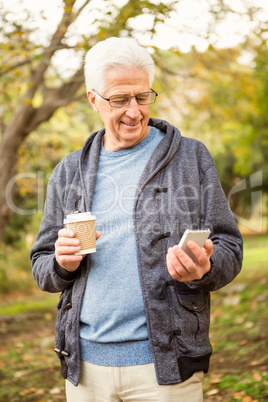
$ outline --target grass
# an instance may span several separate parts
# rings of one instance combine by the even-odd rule
[[[268,391],[268,368],[267,343],[268,335],[267,330],[268,302],[268,236],[246,237],[243,268],[241,272],[231,284],[211,295],[211,328],[210,335],[214,351],[211,360],[210,372],[205,376],[204,387],[204,400],[208,402],[230,402],[234,401],[249,402],[255,401],[262,402],[267,401]],[[20,284],[19,291],[10,295],[2,296],[0,306],[0,402],[59,402],[65,400],[64,381],[60,374],[59,362],[54,353],[54,333],[56,306],[59,295],[43,293],[34,287],[29,268],[26,292],[22,293],[23,284]],[[11,277],[15,275],[18,282],[26,274],[24,269],[21,278],[19,272],[15,273],[15,267]],[[19,253],[15,252],[11,259],[19,262]]]
[[[13,300],[9,300],[5,302],[0,304],[0,316],[8,315],[9,316],[34,312],[40,312],[55,308],[59,297],[59,295],[57,294],[42,293],[42,297],[38,291],[38,295],[33,295],[35,292],[30,296],[32,297],[25,298],[25,295],[21,298]]]
[[[211,370],[205,381],[205,395],[208,400],[212,396],[214,401],[241,401],[245,402],[256,401],[266,401],[268,396],[268,366],[267,345],[268,334],[267,330],[268,296],[268,236],[263,236],[245,238],[244,247],[244,258],[242,271],[233,282],[224,288],[212,294],[211,323],[211,331],[210,335],[213,345],[214,351],[211,361]]]

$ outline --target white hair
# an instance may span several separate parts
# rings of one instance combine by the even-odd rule
[[[131,38],[122,38],[112,37],[100,42],[99,42],[88,51],[85,58],[84,73],[87,92],[91,91],[94,89],[100,93],[104,93],[106,89],[105,72],[109,69],[129,70],[136,69],[142,69],[148,73],[150,87],[152,86],[155,70],[154,62],[150,54],[133,39]]]

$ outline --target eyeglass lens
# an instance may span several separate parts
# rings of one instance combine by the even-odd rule
[[[122,94],[117,95],[114,95],[109,98],[110,104],[111,106],[116,107],[120,107],[125,106],[129,103],[132,96],[131,96],[127,94]],[[153,92],[146,92],[138,94],[135,97],[138,103],[141,105],[149,104],[154,102],[156,98],[156,94]]]

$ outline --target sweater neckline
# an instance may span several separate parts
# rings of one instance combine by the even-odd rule
[[[150,130],[148,134],[142,141],[135,145],[131,147],[124,149],[115,151],[107,150],[104,148],[103,144],[103,140],[104,136],[103,136],[101,145],[100,154],[101,157],[116,158],[121,157],[137,152],[148,144],[152,139],[154,135],[155,128],[149,125],[150,129]]]

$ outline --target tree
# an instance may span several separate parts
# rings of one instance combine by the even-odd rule
[[[6,194],[7,187],[16,172],[18,151],[21,145],[28,135],[42,123],[49,120],[58,108],[85,97],[84,91],[81,87],[84,81],[82,59],[79,68],[67,79],[58,78],[55,85],[51,85],[49,70],[53,63],[53,57],[58,51],[75,49],[83,54],[93,45],[99,41],[111,36],[126,35],[133,36],[133,28],[128,27],[127,23],[131,17],[135,17],[149,10],[154,19],[153,30],[156,23],[163,20],[173,8],[175,2],[170,2],[168,6],[161,2],[129,0],[120,10],[112,1],[106,1],[106,6],[102,11],[102,17],[94,22],[97,28],[95,34],[85,34],[81,37],[81,41],[74,46],[69,44],[68,37],[68,31],[81,15],[86,12],[90,15],[90,0],[85,0],[81,3],[76,0],[63,0],[62,17],[46,46],[35,44],[32,38],[32,30],[17,22],[10,23],[6,15],[2,14],[2,36],[3,48],[1,52],[2,64],[0,74],[2,79],[3,101],[2,105],[8,104],[8,108],[2,107],[0,121],[1,130],[0,161],[0,242],[3,235],[3,230],[10,216],[11,212]],[[19,96],[13,97],[17,90]]]
[[[158,25],[164,22],[170,14],[182,0],[167,1],[127,0],[124,6],[120,8],[115,5],[114,0],[103,0],[99,2],[99,9],[89,0],[62,0],[62,16],[57,26],[52,34],[47,36],[45,44],[37,41],[34,35],[39,31],[29,23],[30,13],[24,13],[23,17],[10,19],[11,12],[1,12],[0,31],[1,48],[0,53],[0,75],[1,79],[0,98],[0,126],[1,132],[0,141],[0,243],[3,235],[3,231],[11,213],[6,193],[8,187],[17,170],[18,152],[23,142],[43,123],[51,119],[56,111],[72,102],[86,99],[83,84],[83,56],[87,50],[99,41],[111,36],[129,36],[140,37],[148,33],[153,36]],[[215,41],[215,35],[213,31],[217,22],[221,22],[225,16],[235,12],[224,0],[209,1],[211,18],[207,32],[200,33],[204,39]],[[54,59],[61,51],[74,52],[80,55],[80,63],[70,76],[64,77],[55,70]],[[154,51],[153,55],[162,73],[163,83],[167,83],[167,74],[173,73],[167,62],[160,58],[157,49],[151,47]],[[84,14],[89,22],[87,29],[83,34],[74,36],[72,29]],[[146,14],[151,18],[150,28],[143,26],[138,29],[133,27],[132,20]],[[179,78],[183,80],[193,73],[184,67],[179,73]],[[188,28],[192,33],[194,27],[179,26],[178,30],[185,32]],[[254,14],[255,10],[249,6],[248,11],[249,20]],[[179,64],[184,65],[184,54]],[[94,17],[97,11],[99,16]],[[248,0],[243,2],[250,4]]]
[[[194,50],[188,56],[188,66],[194,79],[188,78],[184,84],[189,95],[187,106],[185,110],[184,123],[186,127],[198,136],[202,135],[209,147],[213,150],[213,154],[221,179],[222,184],[227,196],[238,182],[245,183],[229,201],[233,212],[240,216],[249,217],[252,212],[252,194],[256,191],[268,194],[268,120],[267,116],[268,94],[267,64],[268,48],[268,42],[264,35],[260,36],[260,31],[256,37],[249,39],[235,48],[225,49],[217,49],[211,46],[206,52],[199,53]],[[241,55],[246,49],[251,56],[251,63],[241,64]],[[264,211],[263,217],[267,212],[267,205]]]

